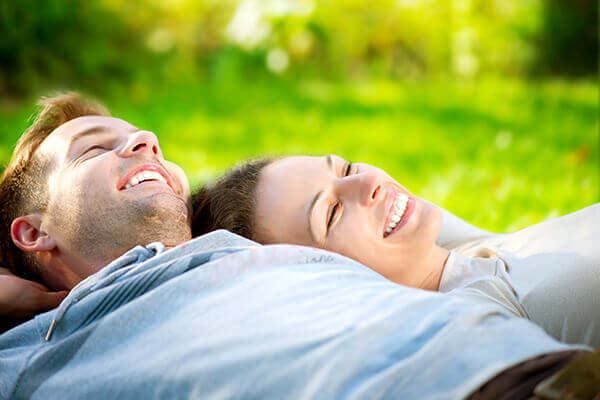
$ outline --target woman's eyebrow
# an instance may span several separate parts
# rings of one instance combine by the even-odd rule
[[[333,159],[331,155],[330,154],[326,156],[326,159],[329,169],[333,170]]]
[[[314,196],[311,202],[307,212],[307,216],[309,232],[314,241],[318,242],[317,238],[315,237],[311,222],[314,208],[315,205],[324,192],[325,191],[321,190]],[[327,155],[325,158],[329,169],[332,171],[334,170],[334,164],[333,159],[331,155]]]
[[[324,191],[322,190],[321,190],[314,196],[309,207],[307,214],[308,226],[310,234],[313,238],[313,240],[317,241],[313,231],[311,222],[313,213],[314,207],[317,202],[322,195]]]

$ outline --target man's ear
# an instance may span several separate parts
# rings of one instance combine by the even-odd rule
[[[31,214],[29,215],[19,217],[13,220],[11,227],[11,235],[13,243],[21,250],[27,252],[50,251],[57,247],[56,241],[49,235],[47,233],[40,230],[41,222],[41,214]]]

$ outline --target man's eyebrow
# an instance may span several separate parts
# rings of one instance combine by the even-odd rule
[[[311,222],[313,210],[315,205],[324,192],[325,191],[321,190],[314,196],[308,209],[307,216],[308,222],[308,226],[310,234],[317,243],[318,241],[316,237],[315,237]],[[332,170],[334,169],[333,163],[333,159],[331,155],[327,155],[325,158],[329,169]]]
[[[103,133],[109,130],[107,128],[101,125],[95,125],[97,126],[92,126],[81,131],[73,135],[70,139],[67,148],[66,152],[66,156],[70,158],[73,156],[72,153],[74,144],[80,139],[87,136]]]
[[[86,136],[102,133],[108,131],[107,127],[100,125],[96,125],[83,130],[77,133],[71,137],[69,145],[70,144],[71,145],[76,141]]]
[[[101,125],[96,125],[85,129],[73,135],[70,140],[68,145],[67,154],[69,154],[74,143],[78,140],[84,137],[103,133],[110,132],[111,129],[105,126]],[[133,126],[129,130],[131,134],[140,130],[140,129],[134,126]]]

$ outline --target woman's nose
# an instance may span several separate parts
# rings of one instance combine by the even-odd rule
[[[368,206],[376,203],[381,192],[381,187],[377,175],[369,172],[355,174],[338,179],[337,186],[338,195],[343,199],[356,201],[364,205]]]
[[[129,135],[125,146],[121,152],[121,157],[130,157],[137,154],[147,153],[156,157],[162,158],[162,152],[159,145],[158,139],[154,133],[141,130]]]

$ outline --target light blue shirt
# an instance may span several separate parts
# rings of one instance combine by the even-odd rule
[[[224,231],[216,231],[169,250],[157,243],[133,249],[78,285],[58,308],[0,335],[0,399],[166,399],[189,398],[216,399],[456,399],[465,397],[502,370],[538,354],[575,348],[555,341],[529,321],[516,317],[493,303],[472,302],[462,297],[408,288],[392,283],[364,266],[342,256],[320,250],[289,245],[261,246]]]

